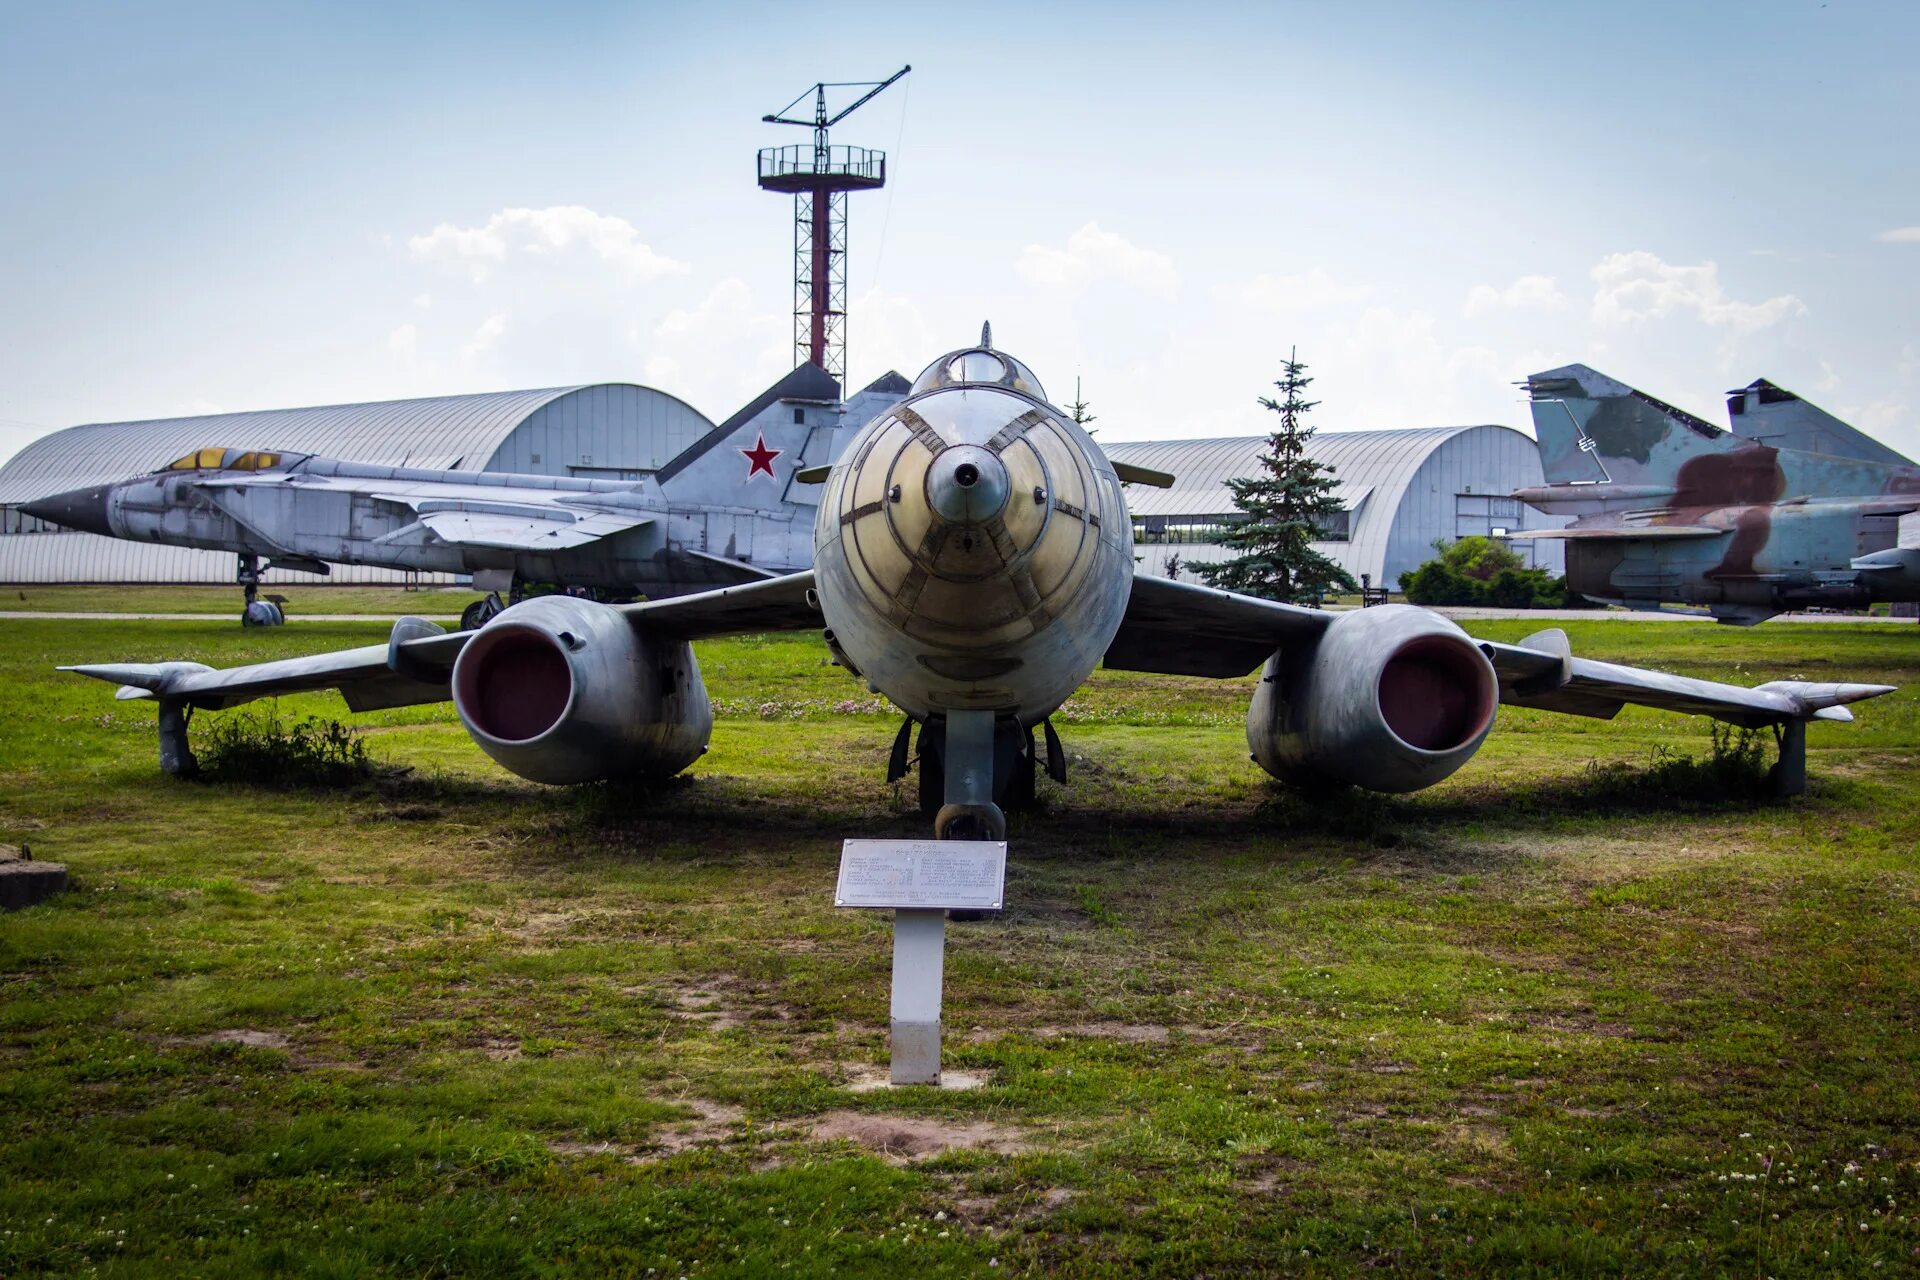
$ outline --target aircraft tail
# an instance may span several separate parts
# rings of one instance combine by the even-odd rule
[[[1793,393],[1763,378],[1727,393],[1729,417],[1736,435],[1772,447],[1855,459],[1886,465],[1912,467],[1914,462]]]
[[[1648,495],[1674,487],[1681,467],[1692,458],[1741,448],[1741,442],[1729,432],[1583,365],[1574,364],[1532,375],[1526,381],[1545,480],[1550,485],[1608,484],[1646,489]]]
[[[810,362],[797,367],[662,467],[654,476],[670,502],[768,510],[782,509],[794,499],[794,471],[830,460],[834,432],[840,425],[840,385],[832,376]]]

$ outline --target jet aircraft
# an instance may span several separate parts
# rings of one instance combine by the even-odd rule
[[[1580,517],[1564,529],[1531,531],[1529,536],[1567,539],[1566,574],[1572,589],[1594,599],[1656,609],[1664,602],[1704,606],[1722,623],[1750,626],[1786,610],[1816,606],[1863,607],[1873,602],[1920,600],[1920,550],[1897,547],[1899,517],[1920,509],[1920,467],[1765,379],[1728,394],[1735,431],[1730,433],[1581,364],[1534,374],[1526,381],[1546,484],[1513,495],[1545,513]]]
[[[1511,644],[1476,641],[1444,616],[1405,604],[1334,613],[1135,574],[1124,482],[1171,483],[1170,476],[1112,464],[1082,428],[1050,402],[1029,368],[983,341],[934,360],[903,400],[865,424],[835,463],[801,476],[825,484],[813,531],[813,568],[775,579],[669,599],[616,606],[560,595],[516,603],[478,630],[448,634],[422,619],[400,619],[383,645],[219,670],[190,662],[89,664],[64,668],[122,686],[119,697],[158,701],[162,768],[190,772],[186,715],[292,691],[336,688],[354,711],[448,700],[480,749],[516,775],[548,784],[673,776],[706,751],[713,719],[691,642],[731,633],[818,628],[830,653],[906,713],[891,755],[889,779],[904,776],[917,724],[921,795],[939,837],[1002,838],[1005,805],[1030,795],[1040,762],[1034,730],[1044,731],[1046,770],[1064,782],[1064,754],[1048,719],[1097,666],[1228,679],[1263,668],[1245,723],[1253,759],[1277,778],[1401,793],[1428,787],[1460,769],[1482,744],[1500,703],[1608,719],[1630,702],[1780,730],[1782,790],[1802,785],[1807,721],[1852,719],[1845,704],[1891,691],[1889,686],[1782,681],[1746,688],[1577,658],[1558,629]]]
[[[26,513],[70,528],[124,539],[236,552],[247,605],[243,621],[270,625],[280,620],[275,607],[256,598],[261,565],[327,573],[330,563],[365,564],[427,572],[470,574],[489,597],[470,606],[462,624],[470,629],[498,612],[519,583],[552,583],[614,595],[659,598],[775,577],[810,564],[812,506],[790,500],[791,475],[805,464],[831,461],[840,431],[757,411],[780,398],[838,396],[838,385],[816,368],[802,366],[654,474],[637,481],[422,469],[369,464],[268,448],[202,447],[156,471],[117,483],[53,495],[22,506]],[[855,405],[897,398],[861,395]]]

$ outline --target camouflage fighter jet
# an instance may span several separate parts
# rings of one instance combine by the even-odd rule
[[[77,530],[137,541],[236,552],[250,625],[280,622],[277,607],[256,597],[261,565],[325,573],[332,562],[474,576],[476,588],[491,594],[469,607],[462,625],[470,629],[500,611],[522,583],[549,583],[617,596],[665,597],[776,577],[811,563],[812,501],[797,501],[792,474],[805,465],[831,462],[844,431],[764,408],[797,400],[831,404],[840,390],[826,373],[803,365],[649,477],[636,481],[421,469],[356,462],[268,448],[207,447],[186,454],[157,471],[113,484],[58,494],[22,506],[27,514]],[[848,403],[855,413],[894,401],[898,395],[868,389]]]
[[[1653,609],[1667,603],[1703,606],[1722,623],[1750,626],[1784,611],[1815,606],[1859,608],[1880,601],[1920,601],[1920,550],[1897,547],[1899,518],[1920,509],[1920,467],[1765,379],[1729,394],[1732,434],[1581,364],[1534,374],[1526,381],[1546,484],[1513,495],[1546,513],[1579,517],[1564,529],[1532,531],[1530,536],[1565,539],[1568,585],[1591,599]]]
[[[1042,756],[1050,776],[1065,781],[1065,756],[1048,719],[1097,667],[1235,679],[1265,665],[1245,722],[1252,757],[1273,776],[1404,793],[1436,784],[1464,765],[1485,739],[1501,702],[1605,719],[1630,702],[1781,731],[1780,789],[1803,785],[1806,723],[1853,718],[1844,704],[1892,691],[1887,686],[1779,681],[1749,689],[1574,657],[1564,632],[1546,629],[1516,644],[1476,641],[1442,615],[1402,604],[1334,614],[1135,573],[1123,482],[1171,484],[1172,476],[1112,463],[1080,426],[1048,400],[1031,370],[983,340],[933,361],[903,400],[867,422],[832,467],[811,468],[800,478],[825,484],[813,531],[812,570],[679,598],[616,606],[562,595],[514,604],[477,631],[447,634],[421,619],[401,619],[384,645],[219,670],[191,662],[89,664],[64,668],[121,686],[119,697],[158,701],[162,768],[191,772],[186,715],[295,691],[338,688],[354,711],[449,700],[477,746],[516,775],[550,784],[674,775],[706,752],[713,718],[691,643],[717,634],[817,629],[831,655],[906,713],[888,764],[890,781],[905,775],[917,725],[921,801],[942,838],[1004,838],[1003,805],[1030,798]]]

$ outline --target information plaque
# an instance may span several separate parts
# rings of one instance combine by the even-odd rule
[[[1002,908],[1007,844],[1003,841],[846,839],[844,845],[834,903],[840,907],[997,910]]]

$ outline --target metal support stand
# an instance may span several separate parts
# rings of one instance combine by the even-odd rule
[[[1774,791],[1777,796],[1788,797],[1804,794],[1806,787],[1806,740],[1807,720],[1794,718],[1781,724],[1778,738],[1779,758],[1773,772]]]
[[[169,776],[192,777],[198,773],[198,764],[190,749],[188,738],[190,707],[179,699],[162,698],[159,705],[158,724],[159,756],[162,771]]]
[[[941,1009],[944,968],[945,910],[897,909],[895,913],[890,1079],[893,1084],[939,1084],[941,1068]],[[946,717],[945,760],[945,803],[934,821],[937,839],[1002,840],[1005,836],[1005,816],[993,801],[994,738],[995,716],[991,711],[950,711]]]
[[[911,1084],[940,1084],[941,1072],[942,997],[944,969],[945,909],[899,909],[895,910],[890,1033],[890,1082],[895,1086]]]

